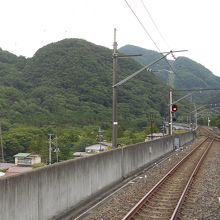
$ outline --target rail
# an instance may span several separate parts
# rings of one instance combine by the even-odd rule
[[[198,171],[204,159],[212,145],[215,139],[212,139],[212,140],[207,148],[203,154],[197,165],[194,170],[181,196],[173,213],[170,219],[171,220],[176,220],[179,212],[180,212],[182,205],[184,201],[186,195],[190,188],[191,183],[192,183],[194,178]]]
[[[208,136],[204,141],[199,144],[196,148],[187,155],[174,167],[151,189],[141,200],[137,203],[123,219],[123,220],[134,219],[138,212],[139,211],[145,206],[148,201],[149,203],[150,198],[154,196],[159,189],[161,190],[163,184],[170,179],[179,167],[193,155],[195,151],[199,150],[202,145],[207,143],[208,139],[210,139]],[[178,199],[181,197],[184,198],[184,197],[183,193],[177,191],[181,190],[177,187],[176,189],[170,191],[170,195],[168,192],[169,197],[176,196],[175,200],[178,202],[174,204],[178,204],[180,208],[181,206],[182,202]],[[203,152],[201,157],[200,153],[197,159],[199,160],[199,161],[195,169],[194,168],[192,172],[193,174],[191,175],[189,174],[191,180],[197,171],[203,159],[198,159],[200,158],[204,158],[214,139],[213,139],[211,143],[208,146],[204,153]],[[179,208],[174,208],[177,206],[167,208],[171,214],[169,215],[174,217],[174,213],[172,216],[174,209],[177,214],[179,209]],[[161,209],[163,211],[167,209],[166,208],[158,208],[157,211]],[[185,193],[187,190],[185,186],[184,188],[185,185],[183,186]],[[190,184],[189,180],[186,185],[190,185]],[[176,195],[175,195],[176,191],[180,194]],[[178,184],[179,183],[175,184],[178,185]],[[163,190],[166,191],[168,190]]]

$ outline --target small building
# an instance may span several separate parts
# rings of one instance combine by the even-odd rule
[[[107,151],[110,146],[111,148],[112,144],[110,143],[104,142],[100,142],[100,143],[92,145],[85,147],[85,152],[77,152],[73,153],[73,155],[75,158],[82,157],[86,157],[92,155],[90,154],[98,153],[103,151]]]
[[[32,166],[32,165],[37,163],[41,163],[41,157],[38,155],[33,155],[30,153],[19,153],[15,155],[14,154],[15,160],[15,165],[24,166]]]
[[[85,148],[86,153],[96,153],[108,150],[108,149],[111,145],[111,143],[103,142],[99,142],[101,143],[91,145]]]
[[[112,146],[111,145],[111,143],[104,142],[100,142],[100,143],[89,146],[86,147],[85,150],[86,153],[96,153],[108,150],[108,147]]]
[[[84,157],[89,156],[89,154],[85,152],[77,152],[73,153],[73,156],[76,157]]]
[[[95,153],[103,151],[107,149],[107,146],[103,146],[102,144],[93,144],[95,145],[91,145],[85,148],[86,153]]]
[[[147,135],[147,136],[145,140],[145,142],[152,140],[153,140],[164,137],[164,134],[162,133],[154,133]]]

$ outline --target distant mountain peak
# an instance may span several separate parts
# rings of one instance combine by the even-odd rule
[[[176,73],[175,79],[172,80],[172,85],[176,88],[186,89],[195,88],[220,87],[220,77],[216,76],[209,70],[201,64],[186,57],[180,56],[176,60],[172,61],[172,65]],[[159,58],[161,54],[155,51],[150,50],[136,46],[132,45],[127,45],[119,49],[120,52],[125,54],[134,53],[140,53],[145,54],[141,57],[133,57],[136,61],[142,64],[147,65],[152,62]],[[169,65],[163,60],[152,66],[152,70],[159,71],[156,75],[163,80],[169,81],[170,79],[169,73],[167,74],[170,69]]]

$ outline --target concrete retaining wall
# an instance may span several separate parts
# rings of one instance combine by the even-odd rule
[[[182,146],[186,144],[187,143],[192,142],[190,141],[194,140],[195,136],[195,132],[190,132],[186,133],[179,135],[174,136],[179,138],[179,145]]]
[[[14,176],[0,178],[0,219],[9,220],[15,219],[20,220],[46,220],[66,211],[75,206],[80,202],[85,201],[99,192],[104,188],[108,187],[119,181],[124,177],[150,162],[173,150],[174,146],[174,137],[167,137],[162,139],[137,144],[88,157],[63,162],[18,175]],[[188,134],[179,136],[181,144],[192,141],[193,135]]]
[[[173,142],[173,138],[169,137],[165,137],[165,138],[138,144],[128,146],[124,148],[123,149],[123,158],[122,156],[123,162],[123,176],[127,176],[127,175],[143,166],[152,161],[173,150],[174,147]]]
[[[121,160],[121,154],[116,150],[80,159],[72,160],[49,166],[16,176],[4,177],[0,178],[0,212],[1,214],[0,219],[9,220],[17,219],[18,220],[26,220],[36,219],[40,220],[49,219],[63,211],[67,210],[81,201],[86,199],[108,185],[110,185],[122,177],[120,166],[118,165]]]

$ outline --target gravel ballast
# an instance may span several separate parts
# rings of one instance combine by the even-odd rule
[[[167,159],[161,163],[157,164],[152,168],[148,170],[147,169],[139,176],[127,183],[126,186],[113,195],[107,200],[94,209],[88,212],[85,217],[79,219],[92,220],[117,220],[122,219],[131,208],[151,189],[166,173],[197,145],[206,138],[202,137],[197,139],[192,145],[187,146],[181,150],[175,152]],[[74,219],[73,217],[69,219]]]

